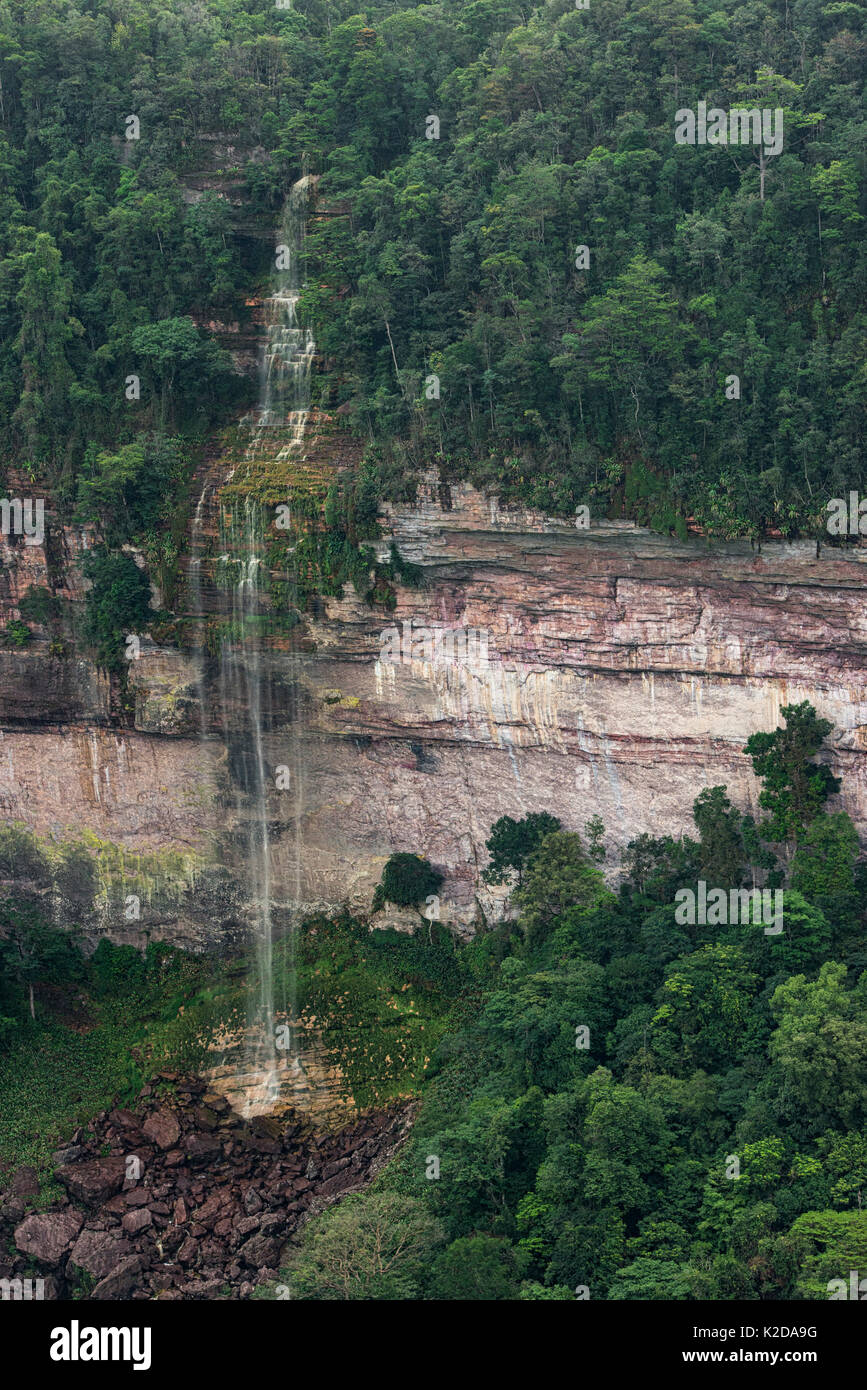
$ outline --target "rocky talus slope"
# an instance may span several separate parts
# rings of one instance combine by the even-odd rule
[[[68,1195],[45,1212],[30,1210],[39,1186],[32,1168],[0,1173],[0,1280],[18,1281],[41,1279],[44,1299],[247,1299],[258,1283],[275,1277],[287,1242],[309,1216],[344,1195],[363,1188],[403,1142],[412,1121],[412,1102],[360,1116],[335,1133],[319,1133],[299,1116],[263,1116],[244,1122],[200,1079],[163,1073],[156,1083],[145,1086],[135,1106],[103,1112],[73,1135],[70,1145],[55,1154],[55,1175]]]

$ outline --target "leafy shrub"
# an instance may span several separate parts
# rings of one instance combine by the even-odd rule
[[[92,976],[92,992],[97,999],[115,998],[135,994],[144,988],[146,973],[146,965],[141,953],[129,945],[117,945],[104,938],[99,944],[90,961]]]
[[[122,670],[125,664],[124,643],[128,635],[141,632],[154,616],[150,606],[150,587],[147,576],[136,564],[131,555],[96,552],[87,556],[82,569],[93,584],[86,597],[85,638],[94,647],[99,665],[110,671]]]
[[[92,857],[85,845],[74,843],[61,846],[54,865],[54,880],[57,890],[66,898],[80,906],[91,906],[96,886],[96,871]]]
[[[428,895],[436,894],[444,876],[424,858],[407,852],[399,852],[392,855],[385,865],[381,881],[374,894],[374,910],[388,901],[400,906],[416,906],[426,899]]]
[[[418,1298],[423,1274],[444,1234],[438,1221],[429,1215],[421,1200],[391,1192],[372,1192],[345,1199],[306,1229],[303,1247],[291,1257],[289,1276],[295,1298],[346,1301],[362,1300],[391,1301]]]
[[[19,649],[25,646],[30,640],[32,634],[27,624],[20,619],[10,619],[6,624],[2,637],[3,645],[7,647]]]
[[[516,1297],[517,1287],[514,1275],[514,1253],[508,1241],[487,1235],[477,1235],[456,1239],[435,1261],[428,1297],[437,1300],[472,1300],[493,1301],[510,1300]]]
[[[47,875],[47,866],[34,833],[25,825],[18,823],[0,826],[0,877],[43,880]]]

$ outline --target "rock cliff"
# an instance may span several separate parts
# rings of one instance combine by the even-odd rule
[[[825,754],[844,784],[839,803],[867,831],[867,690],[865,680],[867,550],[818,548],[815,542],[712,545],[699,539],[681,543],[620,522],[594,521],[583,531],[523,511],[506,511],[468,486],[442,487],[431,478],[414,505],[386,509],[382,554],[394,539],[402,556],[423,568],[419,588],[398,587],[395,612],[372,609],[347,586],[341,599],[322,599],[307,620],[304,653],[269,651],[266,759],[273,768],[284,762],[288,726],[303,734],[290,789],[270,793],[272,877],[277,913],[299,906],[367,905],[387,855],[402,848],[423,854],[444,871],[441,917],[462,928],[503,911],[503,895],[479,887],[485,840],[497,816],[547,809],[578,830],[592,814],[602,815],[611,852],[640,832],[676,833],[690,829],[692,802],[703,786],[725,783],[736,804],[756,810],[757,788],[741,747],[751,731],[776,727],[784,704],[808,698],[835,726]],[[227,940],[244,914],[243,887],[210,897],[195,886],[239,870],[245,842],[232,756],[201,711],[198,665],[191,655],[145,642],[133,668],[134,726],[115,727],[107,681],[84,660],[50,656],[47,640],[0,656],[0,804],[5,820],[25,822],[44,838],[93,834],[131,856],[183,855],[196,866],[174,906],[164,894],[138,924],[124,922],[116,892],[103,892],[99,929],[132,941],[143,929],[200,946]],[[81,591],[75,572],[76,539],[50,520],[46,547],[7,547],[2,557],[6,616],[28,584],[58,585],[52,548],[68,557],[62,583],[73,602]]]

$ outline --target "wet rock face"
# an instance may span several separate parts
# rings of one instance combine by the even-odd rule
[[[135,1109],[106,1112],[73,1137],[80,1157],[59,1167],[54,1174],[70,1196],[48,1212],[25,1214],[28,1195],[15,1189],[34,1187],[26,1169],[0,1177],[0,1279],[44,1278],[46,1298],[88,1297],[94,1300],[247,1298],[257,1283],[275,1276],[286,1243],[309,1214],[366,1185],[408,1135],[414,1107],[407,1103],[360,1117],[336,1133],[318,1133],[295,1115],[241,1121],[222,1096],[208,1093],[205,1080],[166,1075],[175,1092],[157,1098],[146,1085]]]

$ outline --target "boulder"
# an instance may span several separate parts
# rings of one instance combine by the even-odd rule
[[[276,1239],[261,1234],[257,1234],[250,1237],[236,1252],[236,1257],[245,1264],[257,1269],[264,1265],[276,1264],[279,1256],[280,1244]]]
[[[214,1277],[205,1280],[189,1281],[180,1286],[180,1293],[186,1298],[208,1300],[215,1300],[222,1290],[225,1281],[218,1277]]]
[[[12,1177],[8,1190],[11,1195],[19,1197],[26,1197],[38,1195],[40,1188],[38,1176],[35,1169],[30,1166],[23,1166],[16,1171]]]
[[[55,1167],[72,1163],[81,1158],[85,1151],[81,1145],[72,1143],[57,1150],[52,1154],[52,1161]]]
[[[57,1265],[81,1228],[83,1221],[82,1215],[72,1207],[58,1211],[28,1216],[14,1231],[15,1246],[20,1253],[30,1256],[41,1263]]]
[[[126,1161],[122,1155],[103,1157],[62,1166],[55,1171],[55,1175],[66,1188],[70,1195],[91,1205],[97,1205],[118,1192],[123,1185],[126,1175]]]
[[[186,1136],[185,1150],[188,1161],[197,1166],[203,1166],[212,1162],[217,1158],[222,1156],[222,1149],[220,1141],[213,1135],[193,1132]]]
[[[136,1255],[131,1255],[121,1261],[119,1265],[107,1276],[98,1283],[90,1295],[91,1300],[118,1300],[127,1298],[132,1290],[136,1277],[143,1267],[142,1258]]]
[[[105,1232],[86,1229],[82,1231],[74,1245],[69,1257],[72,1265],[84,1270],[98,1280],[103,1279],[113,1271],[131,1252],[131,1248],[127,1241],[114,1232]]]
[[[180,1125],[175,1115],[167,1109],[160,1109],[153,1112],[145,1122],[143,1128],[144,1135],[164,1151],[172,1150],[179,1140],[181,1132]]]
[[[178,1252],[178,1258],[180,1263],[186,1266],[193,1264],[198,1256],[198,1242],[191,1237],[186,1237]]]
[[[128,1212],[122,1219],[122,1228],[128,1235],[134,1235],[152,1225],[152,1213],[146,1208],[138,1208]]]

